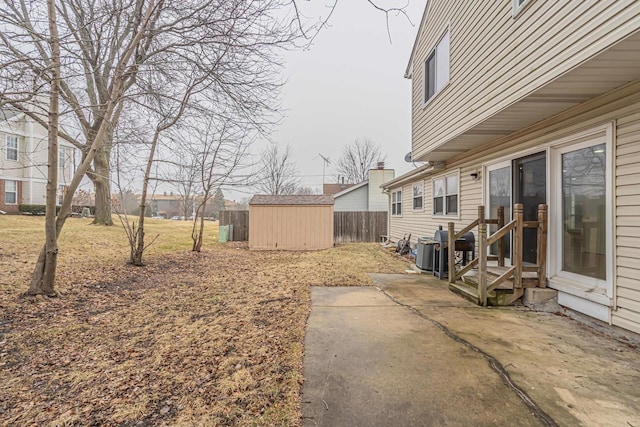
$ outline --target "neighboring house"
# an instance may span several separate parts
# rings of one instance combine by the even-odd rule
[[[20,204],[37,205],[44,205],[46,201],[47,167],[48,161],[48,141],[47,130],[42,126],[24,114],[15,110],[6,109],[0,111],[0,211],[11,213],[18,213]],[[61,204],[63,196],[75,170],[74,146],[59,138],[58,169],[58,198],[57,203]]]
[[[388,205],[388,197],[382,190],[381,185],[386,182],[394,178],[396,172],[392,169],[384,169],[384,164],[380,164],[378,168],[369,170],[369,179],[362,182],[351,186],[337,193],[333,194],[334,200],[334,211],[387,211]]]
[[[345,184],[344,182],[344,178],[342,178],[342,183],[323,184],[323,195],[333,195],[357,184]]]
[[[559,304],[640,334],[640,2],[608,0],[593,2],[578,1],[508,0],[488,2],[460,2],[428,0],[406,73],[412,81],[412,158],[430,163],[383,185],[389,195],[390,235],[396,240],[407,234],[432,237],[438,226],[453,221],[458,230],[477,219],[477,205],[485,205],[488,217],[494,217],[498,206],[505,206],[508,221],[514,202],[524,204],[525,220],[531,219],[538,204],[547,203],[549,210],[547,256],[548,286],[558,291]],[[524,257],[537,255],[535,236],[524,239]]]

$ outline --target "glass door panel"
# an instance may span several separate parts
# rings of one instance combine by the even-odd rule
[[[509,161],[505,164],[494,165],[487,168],[488,178],[487,199],[488,210],[486,214],[488,218],[497,218],[498,214],[498,207],[503,205],[505,224],[511,220],[511,205],[512,185],[511,166]],[[502,239],[505,251],[505,257],[510,260],[511,246],[510,233]],[[489,249],[491,255],[498,255],[498,246],[496,242]],[[488,227],[489,236],[497,231],[497,226],[491,223]]]
[[[605,143],[564,153],[561,157],[562,177],[562,212],[563,242],[562,270],[572,273],[606,281],[606,156]]]
[[[515,203],[521,203],[523,207],[524,221],[533,221],[537,220],[538,205],[547,203],[546,198],[546,154],[543,152],[514,160],[514,193]],[[523,230],[523,253],[522,255],[524,263],[537,264],[537,230],[532,228],[527,228]]]

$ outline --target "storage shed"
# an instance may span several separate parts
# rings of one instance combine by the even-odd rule
[[[318,195],[255,195],[249,203],[249,248],[257,250],[316,250],[329,248],[333,246],[333,197]]]

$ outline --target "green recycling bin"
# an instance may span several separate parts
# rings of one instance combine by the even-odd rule
[[[228,225],[221,225],[223,226],[219,226],[219,242],[222,243],[226,243],[228,240],[229,236],[230,226]]]

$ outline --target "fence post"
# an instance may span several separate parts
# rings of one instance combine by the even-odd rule
[[[498,261],[498,266],[504,267],[505,263],[505,257],[504,238],[502,238],[497,241]],[[504,206],[500,205],[502,206],[498,206],[497,217],[497,229],[500,230],[504,227],[505,223],[504,210]]]
[[[448,263],[448,277],[449,283],[455,283],[456,274],[455,269],[455,224],[452,222],[448,222],[448,243],[447,247]],[[442,257],[444,253],[444,248],[440,247],[440,256]],[[441,258],[441,262],[443,261]]]
[[[538,207],[538,239],[537,256],[539,287],[545,288],[547,283],[546,280],[547,239],[548,225],[548,208],[546,204],[540,204]]]
[[[516,227],[514,235],[514,244],[513,253],[516,269],[514,275],[514,288],[521,288],[522,286],[523,258],[522,249],[523,241],[523,228],[524,224],[523,205],[521,204],[514,204],[514,216],[516,220]]]
[[[479,242],[478,253],[478,295],[480,306],[487,306],[487,224],[483,222],[478,225]]]

